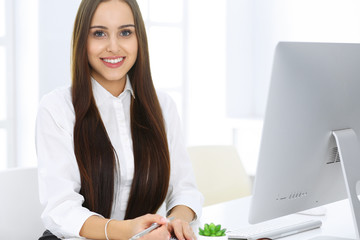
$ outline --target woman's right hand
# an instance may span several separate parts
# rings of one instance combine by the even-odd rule
[[[105,235],[104,228],[105,224],[107,226],[106,231],[109,239],[120,240],[127,240],[136,234],[142,231],[151,226],[151,224],[156,223],[163,225],[140,238],[142,240],[169,240],[170,236],[167,226],[168,220],[160,215],[152,214],[148,214],[134,219],[129,220],[125,220],[117,221],[119,220],[108,221],[110,220],[95,215],[88,218],[85,222],[83,226],[80,231],[80,236],[85,237],[89,239],[104,239]]]
[[[139,240],[169,240],[171,236],[166,225],[164,225],[154,230],[140,238]]]
[[[167,226],[168,220],[165,218],[159,215],[155,214],[147,214],[129,221],[131,226],[130,228],[132,231],[132,236],[142,231],[151,226],[151,224],[156,223],[160,224],[162,226],[154,230],[140,238],[140,239],[145,240],[149,240],[153,239],[158,240],[166,240],[170,239],[170,234],[168,230],[167,231]]]

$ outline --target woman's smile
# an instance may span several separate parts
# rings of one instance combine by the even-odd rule
[[[112,57],[108,57],[100,58],[104,64],[106,66],[112,68],[117,68],[121,66],[124,62],[126,58],[127,57],[114,56]]]

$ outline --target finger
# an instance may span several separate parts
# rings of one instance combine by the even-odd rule
[[[166,226],[163,225],[163,226],[156,229],[152,231],[148,234],[139,239],[144,240],[148,240],[152,239],[161,240],[169,240],[171,236],[169,232],[166,227]]]
[[[186,222],[184,222],[183,227],[183,232],[185,239],[190,240],[196,240],[196,237],[192,229],[188,223]]]
[[[177,219],[177,220],[172,221],[171,223],[173,230],[173,231],[175,235],[178,240],[185,240],[184,236],[183,231],[182,221]]]
[[[162,216],[157,214],[147,214],[143,216],[144,223],[145,222],[147,225],[151,225],[153,223],[157,223],[161,225],[167,224],[168,222],[168,220]]]
[[[172,223],[169,223],[167,226],[167,228],[170,233],[174,232]]]

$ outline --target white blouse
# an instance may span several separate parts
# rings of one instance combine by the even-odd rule
[[[45,227],[58,237],[80,237],[79,233],[85,221],[92,215],[100,215],[82,207],[84,199],[79,193],[81,185],[80,176],[73,148],[73,132],[75,117],[71,96],[71,87],[53,90],[42,98],[38,112],[36,126],[36,145],[38,160],[39,184],[40,200],[45,208],[42,215],[42,219]],[[115,183],[115,200],[113,204],[111,218],[119,220],[124,219],[134,171],[134,160],[130,124],[130,101],[134,94],[128,78],[124,90],[118,97],[115,97],[105,89],[96,81],[92,79],[94,97],[102,119],[112,144],[118,156],[120,169],[119,173],[120,183]],[[158,213],[165,216],[167,212],[177,205],[185,205],[189,207],[196,213],[198,218],[201,214],[203,197],[196,187],[195,180],[192,168],[183,139],[180,123],[175,104],[167,94],[161,92],[157,92],[158,97],[164,116],[170,155],[171,167],[170,182],[167,197]]]

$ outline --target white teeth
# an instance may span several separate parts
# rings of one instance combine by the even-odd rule
[[[119,57],[121,58],[113,59],[104,59],[106,58],[102,59],[102,60],[109,63],[114,64],[121,62],[123,59],[123,57]]]

